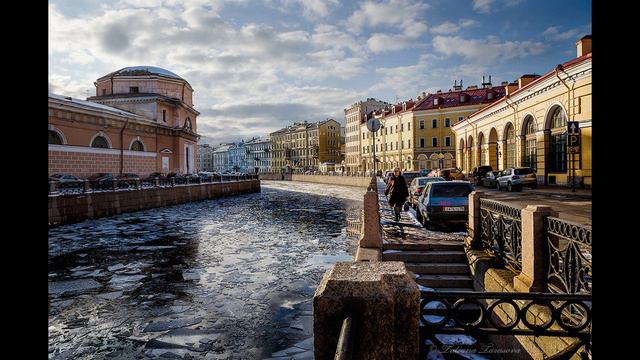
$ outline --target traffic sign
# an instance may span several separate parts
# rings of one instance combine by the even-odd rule
[[[568,146],[571,147],[579,147],[580,145],[580,135],[575,135],[569,134],[568,139]]]
[[[379,130],[381,126],[381,124],[379,120],[375,118],[374,118],[367,120],[367,129],[371,132],[375,132]]]
[[[568,130],[568,134],[571,135],[579,135],[580,133],[580,131],[579,122],[575,121],[569,121],[568,123],[567,121]]]
[[[580,152],[580,151],[579,147],[575,146],[577,147],[568,147],[568,152],[571,154],[575,154]]]

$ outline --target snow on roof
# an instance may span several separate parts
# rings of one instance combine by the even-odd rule
[[[110,112],[125,116],[141,118],[139,115],[132,113],[113,107],[89,101],[77,99],[60,95],[49,93],[48,97],[61,101],[73,103],[78,105],[91,108]]]
[[[129,75],[125,73],[134,72],[147,72],[151,74],[157,74],[184,80],[183,78],[172,72],[168,70],[159,67],[151,66],[133,66],[131,67],[127,67],[119,70],[114,73],[114,75]]]

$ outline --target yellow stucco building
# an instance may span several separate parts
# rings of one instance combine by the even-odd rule
[[[340,131],[340,123],[332,119],[312,123],[306,122],[298,122],[270,134],[272,154],[272,171],[282,171],[286,172],[295,171],[318,170],[321,163],[327,163],[340,164],[342,160],[340,153],[341,140]]]
[[[467,172],[480,165],[490,165],[495,169],[501,170],[509,167],[526,166],[535,168],[539,184],[558,185],[569,185],[575,172],[575,184],[590,188],[592,184],[592,67],[591,36],[585,36],[577,42],[577,58],[560,65],[542,76],[526,75],[520,78],[517,83],[509,84],[504,98],[480,110],[453,126],[456,137],[456,159],[463,171]],[[569,130],[567,122],[579,122],[579,147],[572,148],[568,146],[571,141],[578,140],[570,138],[576,130]]]

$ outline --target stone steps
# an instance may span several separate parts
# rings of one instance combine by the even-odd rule
[[[469,288],[473,287],[473,281],[471,277],[467,275],[434,274],[417,274],[416,281],[419,284],[426,287],[431,287],[436,289],[436,292],[440,288]]]
[[[465,275],[469,274],[469,266],[465,263],[434,263],[412,262],[405,262],[406,269],[416,274],[461,274]]]
[[[397,261],[410,262],[447,263],[467,263],[467,258],[465,252],[461,250],[459,251],[417,251],[411,250],[407,251],[397,250],[385,250],[382,255],[382,261]]]

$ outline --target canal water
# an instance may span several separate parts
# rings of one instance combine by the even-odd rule
[[[300,349],[299,358],[309,358],[312,341],[312,299],[315,290],[326,270],[338,261],[350,261],[355,253],[357,239],[346,237],[346,216],[361,208],[365,189],[298,182],[262,181],[262,192],[136,212],[49,228],[49,359],[135,359],[152,358],[261,359],[283,354],[294,345]]]

